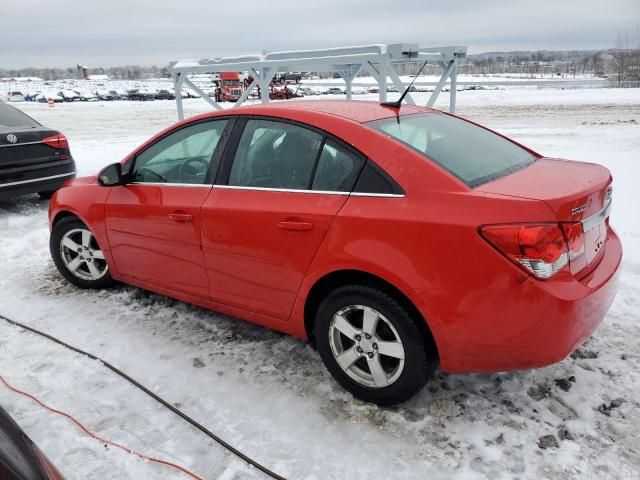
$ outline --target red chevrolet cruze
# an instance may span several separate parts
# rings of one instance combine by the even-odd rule
[[[497,371],[538,367],[561,360],[589,336],[603,318],[614,297],[622,248],[608,221],[611,202],[611,175],[606,168],[593,164],[546,158],[492,131],[452,115],[416,106],[391,107],[363,101],[297,101],[219,111],[178,123],[148,141],[121,162],[106,167],[98,176],[72,180],[53,197],[50,207],[51,252],[58,270],[71,282],[83,288],[102,288],[118,280],[314,341],[326,365],[337,381],[356,396],[382,405],[407,400],[425,384],[439,363],[446,372]]]

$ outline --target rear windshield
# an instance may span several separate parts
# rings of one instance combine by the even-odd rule
[[[366,125],[407,145],[435,162],[471,187],[478,186],[526,167],[535,161],[536,157],[528,151],[498,135],[478,126],[458,118],[438,113],[426,113],[401,116],[370,122]]]
[[[0,101],[0,128],[6,127],[10,128],[17,127],[36,127],[40,125],[37,122],[17,109]]]

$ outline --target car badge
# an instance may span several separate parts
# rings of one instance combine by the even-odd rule
[[[571,216],[576,215],[583,212],[587,209],[587,205],[586,204],[573,208],[571,211]]]
[[[588,202],[584,204],[580,205],[576,207],[571,210],[571,214],[572,216],[576,215],[585,211],[591,206],[592,201],[591,197]]]
[[[16,135],[12,134],[8,134],[6,137],[6,140],[11,143],[14,144],[16,143],[18,139]]]

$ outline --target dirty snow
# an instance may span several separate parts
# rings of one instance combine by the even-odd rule
[[[33,196],[0,204],[0,313],[48,332],[100,356],[132,375],[236,446],[290,479],[367,479],[640,478],[640,350],[640,208],[636,191],[640,170],[640,90],[570,90],[515,88],[498,91],[459,92],[459,113],[503,132],[547,155],[597,162],[611,168],[615,178],[613,224],[623,240],[625,255],[618,296],[600,329],[575,355],[553,366],[533,371],[479,375],[438,375],[417,397],[396,408],[381,408],[352,399],[330,378],[316,352],[299,341],[253,325],[127,286],[96,292],[81,291],[64,282],[49,259],[46,203]],[[184,465],[207,479],[266,479],[104,367],[30,333],[0,322],[0,374],[15,386],[35,394],[54,407],[68,411],[103,436],[140,451]],[[58,105],[20,104],[28,114],[68,135],[80,174],[92,174],[105,164],[118,160],[146,138],[176,120],[173,101],[144,103],[122,102],[75,103]],[[81,433],[75,426],[0,386],[0,402],[70,479],[183,479],[185,475],[105,446]],[[208,109],[200,100],[185,101],[188,115]]]

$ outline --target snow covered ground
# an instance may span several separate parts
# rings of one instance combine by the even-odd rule
[[[290,479],[366,479],[640,478],[640,349],[640,204],[636,188],[640,174],[640,89],[539,90],[534,87],[458,93],[459,113],[494,128],[547,155],[598,162],[610,168],[615,178],[612,222],[623,240],[625,255],[618,296],[600,329],[576,354],[556,365],[534,371],[481,375],[438,375],[416,398],[396,408],[381,408],[352,399],[329,377],[315,351],[295,339],[128,286],[97,292],[80,291],[62,280],[49,258],[45,202],[32,197],[0,203],[0,313],[45,331],[105,358],[148,386],[242,450]],[[207,479],[266,479],[98,363],[0,321],[0,372],[9,382],[78,417],[101,435],[143,452],[182,464]],[[95,172],[103,165],[116,161],[145,139],[176,120],[174,102],[99,102],[55,105],[20,104],[29,115],[67,134],[81,175]],[[183,479],[184,474],[104,446],[84,435],[75,426],[0,386],[0,402],[70,479]],[[208,110],[203,100],[185,101],[187,115]],[[556,448],[539,449],[539,438],[551,434],[559,440]],[[415,97],[426,102],[426,93]]]

